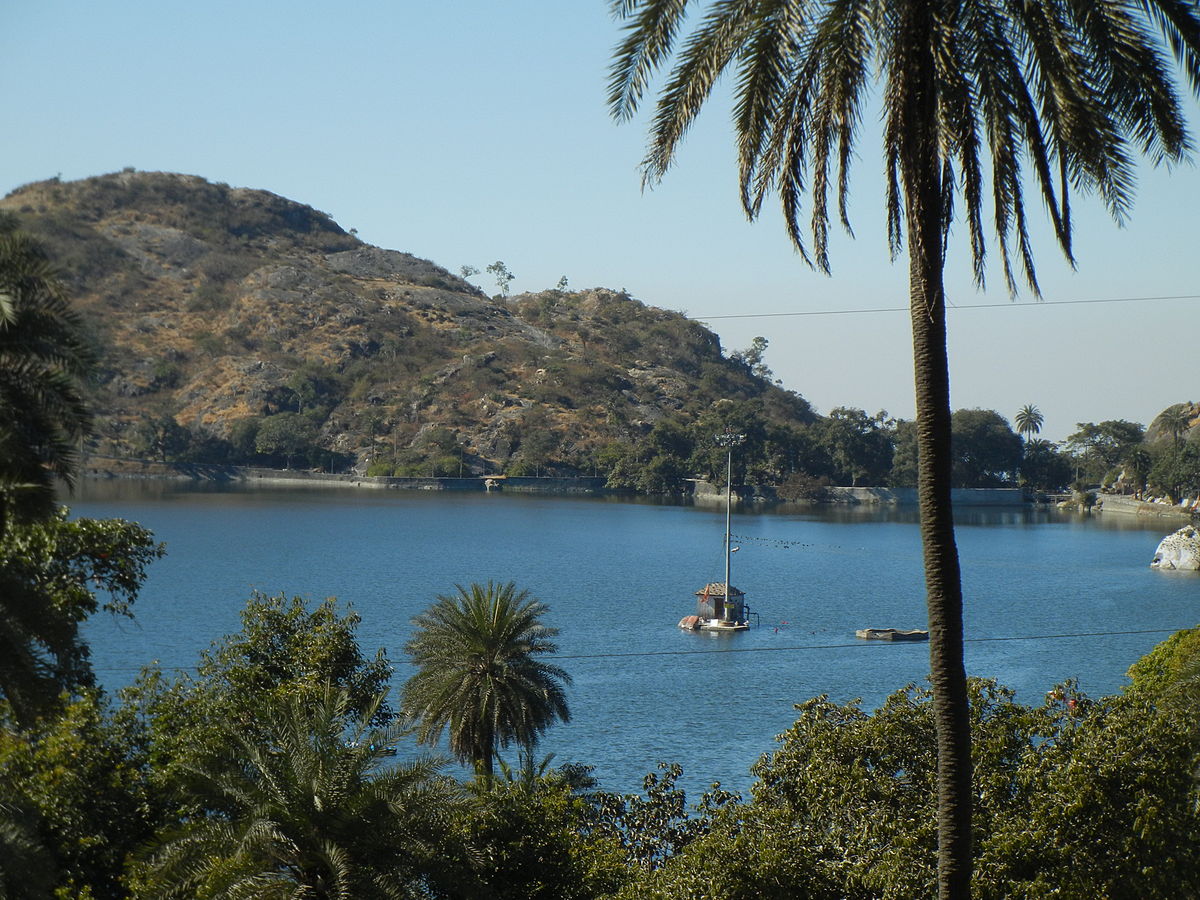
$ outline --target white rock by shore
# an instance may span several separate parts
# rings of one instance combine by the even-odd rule
[[[1168,570],[1200,571],[1200,530],[1189,524],[1163,539],[1158,546],[1151,567]]]

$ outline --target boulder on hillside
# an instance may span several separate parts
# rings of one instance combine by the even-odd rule
[[[1200,571],[1200,530],[1189,524],[1163,539],[1158,546],[1151,566],[1165,570],[1181,570]]]

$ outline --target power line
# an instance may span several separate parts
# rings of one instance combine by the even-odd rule
[[[840,649],[865,649],[870,646],[877,646],[885,642],[859,640],[852,643],[714,649],[700,649],[652,651],[639,651],[589,654],[555,654],[555,660],[576,660],[701,655],[733,653],[787,652],[796,651],[803,652]],[[966,638],[964,643],[1009,642],[1072,639],[1117,636],[1127,636],[1157,634],[1173,634],[1180,629],[1154,629],[1003,636],[991,637]],[[144,667],[96,667],[94,671],[112,673],[141,671]],[[176,667],[165,667],[165,671],[195,671],[197,667]]]
[[[556,655],[556,659],[579,659],[672,656],[729,653],[744,653],[794,651],[805,651],[865,648],[882,642],[860,640],[853,643],[810,645],[796,645],[784,647],[762,647],[703,650],[646,651],[636,652],[569,655]],[[971,638],[964,639],[966,643],[999,642],[1065,639],[1112,636],[1155,634],[1172,634],[1180,629],[1149,629],[1144,630],[1116,631]]]
[[[1070,300],[1013,301],[1002,303],[951,305],[952,310],[966,310],[1021,307],[1026,306],[1047,306],[1116,303],[1125,303],[1200,299],[1200,295],[1166,295],[1158,296],[1107,298],[1098,298]],[[909,307],[810,310],[766,313],[727,314],[708,316],[691,316],[694,321],[705,321],[723,319],[738,319],[867,314],[903,312],[909,312]]]

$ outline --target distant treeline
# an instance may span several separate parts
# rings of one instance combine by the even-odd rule
[[[785,500],[819,499],[829,486],[916,486],[917,464],[915,422],[844,406],[809,422],[782,425],[758,414],[757,401],[726,401],[698,419],[667,417],[625,439],[614,440],[588,453],[566,452],[563,437],[531,416],[511,436],[512,451],[503,461],[487,460],[466,451],[462,436],[444,425],[428,428],[415,446],[385,449],[364,465],[369,475],[428,476],[503,474],[519,476],[605,475],[611,488],[657,494],[681,491],[687,477],[724,481],[727,458],[716,437],[727,432],[745,436],[733,454],[734,483],[774,486]],[[993,410],[963,409],[952,414],[955,488],[1024,487],[1037,492],[1061,492],[1073,486],[1151,493],[1176,499],[1200,493],[1200,443],[1178,433],[1148,442],[1143,425],[1122,420],[1080,424],[1065,442],[1056,443],[1015,432],[1005,417]],[[299,390],[295,409],[240,421],[227,439],[186,428],[168,417],[146,421],[134,437],[134,448],[161,461],[348,470],[356,462],[351,455],[325,449],[318,442],[317,421],[324,412],[317,404],[304,409]]]

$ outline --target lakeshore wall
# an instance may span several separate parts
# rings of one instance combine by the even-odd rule
[[[106,457],[90,457],[83,469],[84,474],[92,477],[157,479],[270,486],[350,487],[378,490],[456,491],[599,495],[624,493],[607,488],[605,477],[578,477],[572,478],[509,476],[442,477],[391,477],[233,466],[160,462]],[[848,505],[918,506],[916,488],[854,487],[828,487],[825,502]],[[1020,506],[1025,502],[1020,489],[953,489],[953,503],[963,506]],[[690,481],[692,498],[699,505],[724,504],[726,488],[701,480]],[[735,486],[734,493],[740,503],[781,503],[772,486]]]
[[[829,487],[824,489],[826,497],[822,502],[849,505],[873,505],[918,506],[917,488],[855,487]],[[1019,488],[980,489],[952,489],[952,501],[955,505],[968,506],[1010,507],[1025,505],[1023,493]],[[744,486],[735,488],[734,493],[740,502],[781,502],[773,487]],[[695,484],[694,497],[697,504],[725,503],[725,486],[697,480]]]
[[[270,486],[350,487],[383,490],[456,491],[483,492],[489,490],[522,493],[587,494],[607,493],[605,477],[552,478],[548,477],[391,477],[233,466],[159,462],[142,460],[92,457],[82,469],[90,477],[129,478],[148,478],[172,480]]]
[[[1193,519],[1196,515],[1188,508],[1160,503],[1146,502],[1122,495],[1100,494],[1094,510],[1104,514],[1131,515],[1150,518],[1163,518],[1186,521]]]

